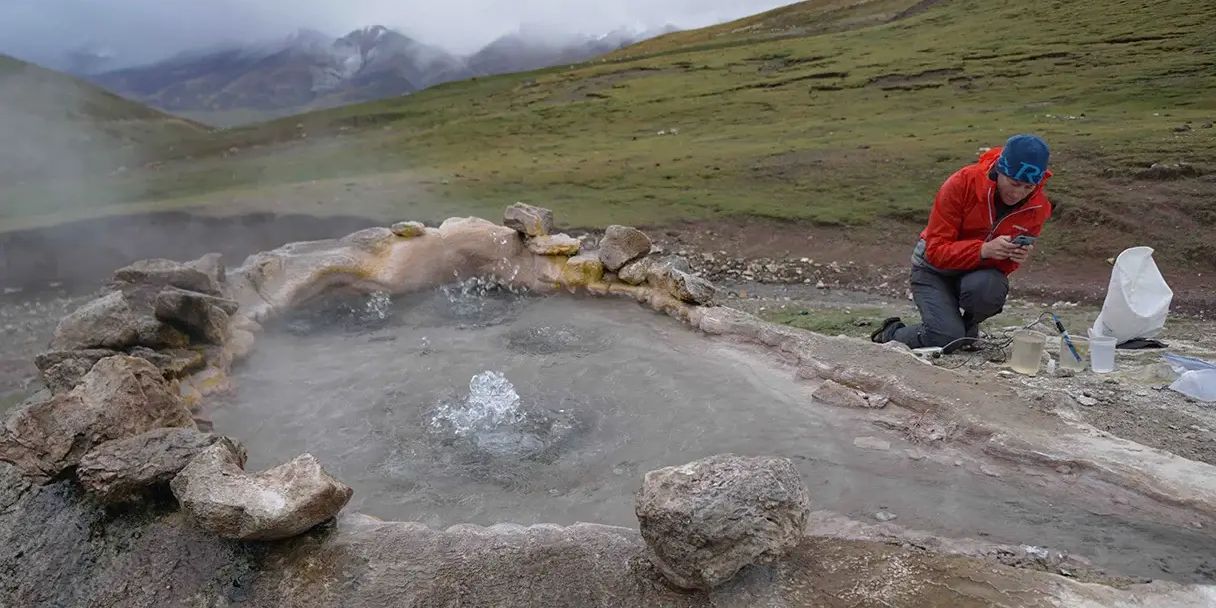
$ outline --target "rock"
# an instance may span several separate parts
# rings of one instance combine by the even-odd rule
[[[168,349],[185,348],[190,346],[190,337],[182,331],[151,316],[151,310],[149,306],[149,315],[138,320],[136,344],[153,349]]]
[[[207,276],[214,284],[222,286],[226,281],[226,268],[222,261],[222,254],[218,253],[209,253],[195,260],[186,263],[185,266],[197,270]]]
[[[204,356],[200,351],[181,348],[172,348],[158,351],[143,347],[133,347],[127,354],[147,360],[161,370],[164,376],[169,379],[180,378],[184,377],[195,371],[202,369],[206,363]]]
[[[600,242],[600,259],[606,269],[616,272],[625,264],[647,254],[651,251],[652,243],[650,238],[644,233],[636,228],[618,225],[609,225],[606,230],[604,236]]]
[[[1154,163],[1147,169],[1135,173],[1134,178],[1142,180],[1162,181],[1198,177],[1203,173],[1196,166],[1183,162],[1170,164],[1164,163]]]
[[[395,223],[390,227],[393,234],[399,237],[406,238],[412,238],[422,236],[426,234],[426,228],[423,223],[415,221],[404,221]]]
[[[31,403],[14,412],[6,421],[0,436],[0,460],[15,464],[31,477],[53,478],[69,467],[75,466],[85,453],[104,442],[130,437],[158,427],[194,427],[189,412],[165,381],[159,370],[143,359],[119,355],[99,360],[73,390],[53,396],[48,400]]]
[[[583,286],[601,281],[604,273],[604,268],[596,252],[591,252],[580,254],[567,259],[561,278],[562,284],[569,286]]]
[[[76,350],[100,348],[122,350],[137,343],[140,339],[141,327],[139,318],[132,310],[126,298],[121,292],[113,291],[88,302],[62,319],[59,323],[50,342],[50,348],[54,350]]]
[[[224,278],[224,268],[219,262],[219,254],[210,254],[193,262],[185,264],[165,259],[150,259],[138,261],[114,272],[113,277],[115,283],[156,287],[170,286],[216,296],[221,294],[220,284]]]
[[[853,443],[856,447],[873,450],[884,451],[890,449],[890,444],[888,441],[875,437],[870,437],[859,437],[854,439]]]
[[[1097,405],[1098,403],[1097,399],[1096,399],[1084,394],[1074,395],[1074,397],[1082,406],[1091,407]]]
[[[219,441],[230,441],[222,437],[188,428],[158,428],[129,438],[106,442],[86,453],[80,460],[76,474],[83,487],[94,494],[103,502],[121,502],[136,496],[146,488],[164,487],[201,451]],[[233,444],[232,449],[241,449]]]
[[[834,406],[841,407],[861,408],[868,409],[872,408],[876,409],[884,407],[887,403],[887,399],[875,398],[859,391],[845,386],[831,380],[826,380],[812,392],[812,398]]]
[[[879,511],[874,514],[874,518],[880,522],[888,522],[897,519],[897,515],[886,511]]]
[[[228,331],[229,315],[237,311],[237,302],[173,287],[166,287],[155,298],[155,315],[158,320],[174,325],[184,330],[191,336],[211,344],[220,344],[225,340]]]
[[[208,447],[194,458],[171,482],[171,490],[191,519],[201,527],[225,538],[244,540],[276,540],[295,536],[335,516],[349,500],[352,494],[352,489],[326,473],[312,455],[304,454],[288,462],[255,475],[243,473],[245,453],[229,442],[221,442]]]
[[[636,499],[635,511],[639,520],[641,533],[651,551],[651,561],[670,582],[681,588],[709,590],[729,580],[745,566],[775,561],[801,542],[809,511],[808,492],[791,460],[783,458],[760,457],[754,458],[723,454],[676,467],[669,467],[647,473]]]
[[[120,354],[116,351],[105,349],[85,349],[86,350],[51,351],[40,354],[35,357],[35,365],[40,370],[40,374],[45,386],[54,394],[68,392],[78,384],[98,360]]]
[[[518,202],[506,208],[504,215],[504,225],[530,237],[544,236],[552,233],[554,229],[554,219],[553,212],[547,209]]]
[[[526,244],[528,250],[537,255],[564,256],[570,256],[577,255],[581,247],[581,241],[565,234],[557,234],[534,237],[528,240]]]
[[[711,304],[716,296],[716,289],[713,284],[699,277],[694,276],[687,269],[687,262],[681,258],[674,256],[670,256],[653,264],[649,269],[647,275],[647,282],[653,287],[663,290],[674,297],[685,302],[700,304]]]
[[[1213,128],[1214,124],[1213,121],[1205,121],[1201,126],[1202,129],[1209,129]]]
[[[620,281],[630,285],[640,285],[646,282],[650,271],[653,269],[655,262],[648,258],[643,257],[624,264],[617,272],[617,276]]]

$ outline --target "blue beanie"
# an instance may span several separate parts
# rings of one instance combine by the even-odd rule
[[[1044,140],[1037,136],[1028,134],[1019,134],[1008,139],[996,164],[997,171],[1014,180],[1036,184],[1041,182],[1048,167],[1049,153],[1048,147]]]

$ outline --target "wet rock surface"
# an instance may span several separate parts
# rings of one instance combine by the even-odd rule
[[[194,425],[188,411],[165,383],[160,371],[142,359],[125,356],[116,356],[100,360],[73,390],[28,405],[12,413],[0,435],[0,461],[14,463],[32,477],[52,478],[76,464],[87,451],[108,441],[130,437],[158,427],[190,427]]]
[[[325,472],[312,455],[304,454],[291,461],[254,475],[243,473],[245,450],[224,439],[203,450],[170,482],[172,492],[192,520],[202,527],[222,537],[243,540],[277,540],[297,535],[335,516],[351,497],[352,490]]]
[[[725,583],[747,566],[771,562],[781,557],[801,542],[809,512],[808,492],[792,462],[781,458],[750,458],[724,454],[676,467],[671,467],[647,473],[637,497],[636,510],[642,534],[653,554],[651,558],[658,570],[675,585],[683,588],[708,590]]]
[[[119,502],[139,497],[147,489],[165,489],[170,481],[201,451],[222,440],[220,436],[187,428],[159,428],[129,438],[106,442],[86,453],[77,467],[76,475],[83,487],[104,502]]]

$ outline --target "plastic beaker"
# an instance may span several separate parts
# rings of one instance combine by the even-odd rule
[[[1021,330],[1013,335],[1012,353],[1010,359],[1010,366],[1014,371],[1027,375],[1036,376],[1041,365],[1042,354],[1046,343],[1046,335],[1039,332],[1028,330]]]
[[[1075,357],[1062,336],[1059,339],[1059,360],[1061,368],[1076,371],[1083,371],[1086,367],[1089,356],[1090,343],[1087,338],[1069,335],[1069,339],[1076,350],[1078,356]]]
[[[1089,340],[1090,344],[1090,352],[1091,368],[1094,372],[1101,373],[1108,373],[1114,371],[1115,367],[1115,354],[1117,341],[1116,337],[1091,336]]]

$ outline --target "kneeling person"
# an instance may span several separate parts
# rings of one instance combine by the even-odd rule
[[[959,170],[947,179],[936,196],[926,228],[922,232],[912,255],[911,290],[923,323],[907,327],[898,317],[888,319],[870,338],[876,342],[900,341],[911,347],[944,347],[947,353],[958,349],[979,336],[979,324],[1002,311],[1008,292],[1008,276],[1025,263],[1034,248],[1033,243],[1053,209],[1043,189],[1046,179],[1052,174],[1048,169],[1049,150],[1045,142],[1035,135],[1015,135],[1003,147],[990,150],[975,163]]]

